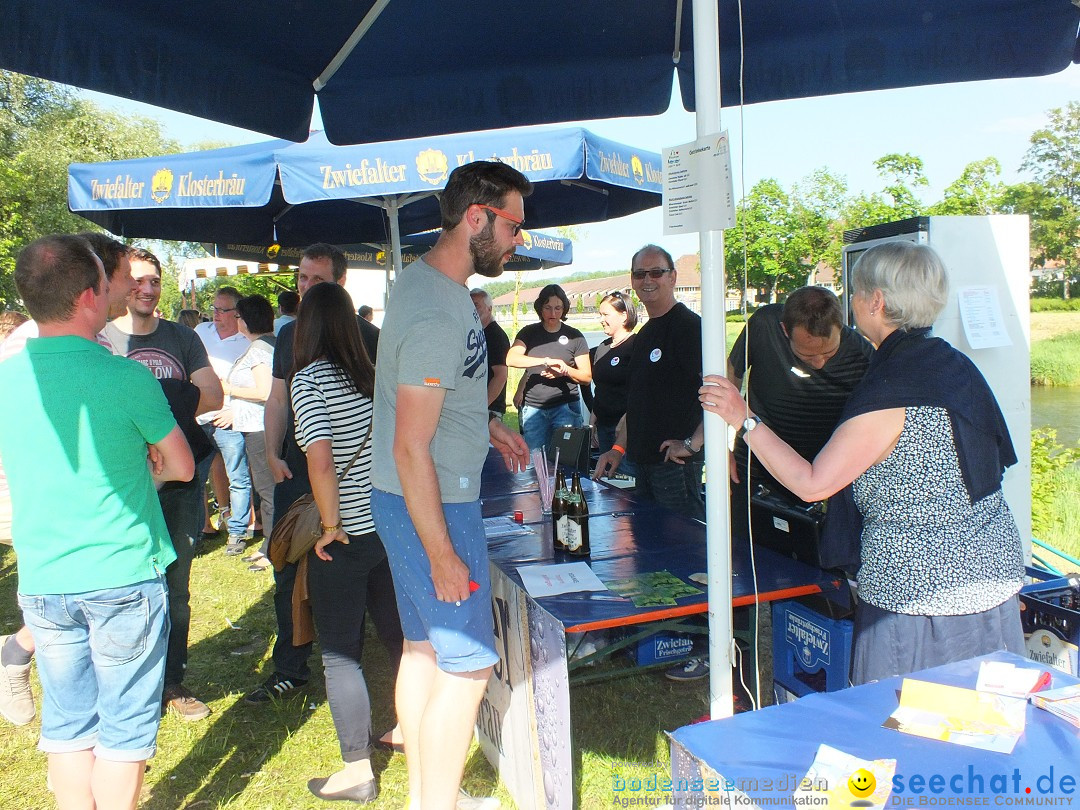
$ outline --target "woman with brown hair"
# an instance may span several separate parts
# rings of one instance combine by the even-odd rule
[[[608,337],[590,351],[594,393],[587,384],[581,388],[586,407],[591,411],[591,423],[595,431],[595,440],[601,454],[611,450],[614,445],[617,425],[626,412],[630,378],[629,361],[634,343],[637,315],[630,297],[621,291],[614,291],[604,296],[598,307],[602,329]],[[624,458],[618,472],[633,477],[636,471],[631,462]]]
[[[294,366],[290,381],[297,442],[306,454],[310,481],[322,524],[322,534],[307,558],[308,587],[315,625],[320,638],[328,699],[345,767],[333,775],[309,780],[308,789],[320,799],[371,802],[379,793],[370,763],[371,737],[370,701],[361,663],[364,639],[364,617],[369,606],[379,635],[390,655],[394,671],[402,653],[402,636],[389,565],[370,513],[372,451],[369,440],[373,410],[374,368],[363,345],[351,299],[341,285],[323,282],[310,288],[301,301],[294,340]]]
[[[554,427],[566,425],[577,427],[582,425],[579,385],[587,384],[592,380],[588,344],[580,331],[564,324],[571,304],[560,285],[550,284],[543,288],[534,303],[534,309],[540,319],[539,323],[526,325],[518,333],[506,357],[507,367],[527,369],[521,403],[515,395],[515,403],[520,409],[520,421],[522,432],[530,450],[546,447]]]

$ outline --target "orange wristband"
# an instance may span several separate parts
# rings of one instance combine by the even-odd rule
[[[611,449],[616,450],[622,455],[625,456],[626,454],[625,448],[619,445],[613,444]]]

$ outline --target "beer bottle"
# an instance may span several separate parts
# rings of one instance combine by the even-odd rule
[[[565,550],[565,532],[566,512],[568,491],[563,473],[560,469],[557,473],[551,509],[553,546],[555,550]]]
[[[581,484],[579,473],[574,472],[570,497],[570,505],[567,509],[567,532],[566,543],[569,553],[579,556],[588,556],[590,552],[589,527],[589,514],[587,504]]]

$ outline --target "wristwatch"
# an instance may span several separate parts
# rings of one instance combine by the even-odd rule
[[[503,415],[501,412],[494,410],[489,410],[488,414],[489,418],[489,423],[494,420],[503,421]]]
[[[683,444],[686,450],[692,454],[696,453],[693,447],[693,436],[684,439]]]
[[[744,420],[743,425],[744,432],[748,433],[755,429],[758,425],[762,423],[762,419],[758,415],[753,415]]]

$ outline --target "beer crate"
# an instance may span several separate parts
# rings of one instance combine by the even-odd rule
[[[1078,651],[1080,647],[1080,576],[1073,575],[1040,582],[1034,582],[1022,588],[1020,594],[1022,604],[1021,619],[1028,656],[1034,661],[1060,669],[1075,676],[1078,672]]]
[[[773,632],[773,672],[776,685],[792,695],[801,697],[812,692],[828,692],[840,690],[848,686],[852,651],[853,623],[849,618],[832,618],[795,601],[773,602],[772,628]],[[816,604],[825,604],[823,599]]]

